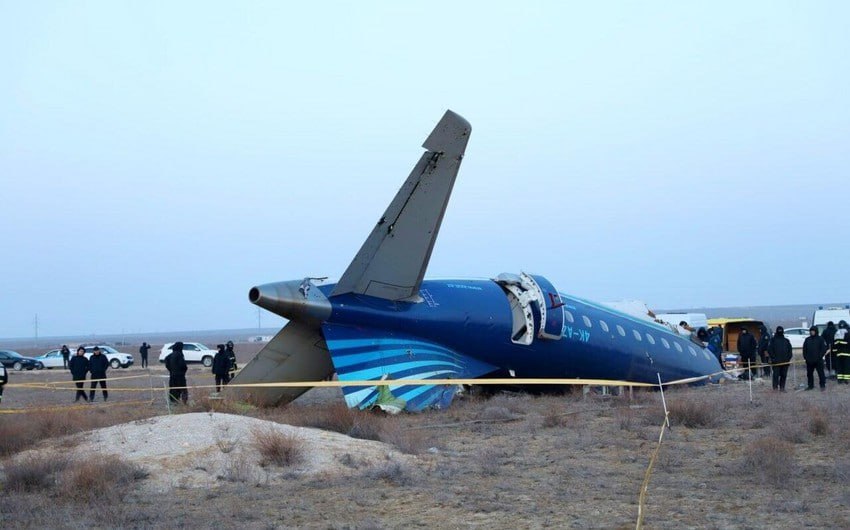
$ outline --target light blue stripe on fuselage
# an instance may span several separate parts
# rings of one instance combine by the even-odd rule
[[[390,365],[382,365],[366,369],[345,373],[339,373],[343,382],[345,379],[352,380],[370,380],[379,378],[384,375],[391,374],[411,369],[431,367],[438,368],[442,367],[451,368],[455,368],[450,372],[455,373],[462,371],[462,367],[455,363],[440,361],[411,361],[413,362],[398,363]]]
[[[451,374],[455,374],[456,372],[449,370],[437,370],[435,371],[425,372],[411,375],[400,378],[393,381],[400,381],[415,379],[427,379],[433,377]],[[346,394],[346,399],[351,398],[351,401],[360,405],[360,401],[366,398],[375,391],[376,387],[366,387]],[[405,386],[403,383],[398,385],[390,385],[389,387],[390,391]],[[433,385],[419,387],[424,391],[433,387]],[[342,387],[345,388],[352,388],[350,387]]]
[[[351,366],[372,361],[379,361],[385,358],[396,356],[414,355],[418,353],[426,353],[441,357],[447,362],[452,362],[456,360],[454,355],[446,350],[437,350],[430,347],[419,347],[413,352],[410,348],[375,350],[363,353],[358,353],[346,354],[344,350],[339,349],[335,341],[329,344],[329,348],[334,352],[332,356],[335,367],[339,370]]]

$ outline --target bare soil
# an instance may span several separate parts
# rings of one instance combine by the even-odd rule
[[[493,397],[470,396],[457,400],[449,410],[391,417],[365,413],[351,434],[365,438],[389,458],[367,458],[362,439],[339,437],[345,450],[335,450],[332,466],[308,474],[293,468],[261,468],[260,455],[247,444],[239,452],[213,448],[219,466],[231,464],[233,472],[203,483],[187,479],[199,464],[175,456],[168,467],[157,456],[133,459],[151,472],[123,492],[120,502],[96,503],[78,500],[55,489],[28,492],[8,489],[6,474],[22,453],[5,458],[0,523],[3,528],[190,528],[215,526],[225,528],[386,528],[409,527],[468,528],[634,528],[640,487],[664,419],[659,392],[643,392],[621,396],[599,395],[595,391],[558,396],[500,393]],[[850,478],[850,434],[845,419],[850,411],[850,388],[830,381],[827,391],[794,391],[789,376],[789,393],[775,393],[763,382],[754,383],[752,404],[747,383],[679,389],[666,393],[673,426],[666,433],[649,484],[644,521],[647,528],[849,528]],[[182,407],[167,420],[172,429],[183,424],[189,432],[198,411],[211,408],[287,425],[309,425],[328,415],[329,406],[342,400],[337,389],[315,389],[287,407],[263,410],[209,400],[204,390],[191,391],[192,407]],[[6,407],[42,406],[48,402],[68,406],[70,394],[36,388],[8,389]],[[32,449],[47,451],[83,444],[120,444],[121,434],[103,440],[93,433],[82,439],[77,435],[34,441]],[[108,411],[115,426],[142,416],[166,415],[163,398],[150,405],[127,405],[135,416],[123,419],[120,404]],[[96,403],[76,414],[104,416],[104,405]],[[205,379],[207,371],[194,368],[189,381]],[[240,473],[240,465],[268,471],[261,473]],[[23,374],[21,378],[54,378],[53,374]],[[322,451],[320,444],[307,443],[305,451]],[[11,421],[11,415],[0,415],[0,424]],[[160,473],[171,474],[169,481],[156,478]],[[32,421],[38,421],[38,412],[27,412]],[[116,390],[116,400],[131,400]],[[806,378],[798,369],[797,383]],[[210,436],[197,431],[199,440]]]

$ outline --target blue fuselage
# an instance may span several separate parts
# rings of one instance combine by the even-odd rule
[[[394,333],[421,338],[525,378],[585,378],[657,383],[659,374],[663,382],[705,375],[719,371],[718,360],[707,350],[664,326],[565,294],[560,293],[565,313],[561,339],[554,340],[537,337],[530,345],[515,344],[511,339],[513,319],[509,302],[503,289],[494,280],[425,280],[420,287],[421,302],[396,302],[364,295],[348,294],[330,297],[332,311],[327,323],[383,330],[389,337]],[[318,287],[326,295],[330,295],[333,285]]]

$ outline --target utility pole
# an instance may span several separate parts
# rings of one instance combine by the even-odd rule
[[[261,331],[261,308],[259,307],[257,308],[258,328],[258,333],[262,332]]]

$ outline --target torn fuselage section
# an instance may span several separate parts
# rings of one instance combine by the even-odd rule
[[[493,281],[499,285],[507,295],[511,307],[512,321],[511,341],[516,344],[529,345],[534,341],[535,337],[546,340],[558,340],[563,336],[564,320],[563,303],[558,292],[546,278],[521,272],[520,274],[504,273],[497,276]]]

